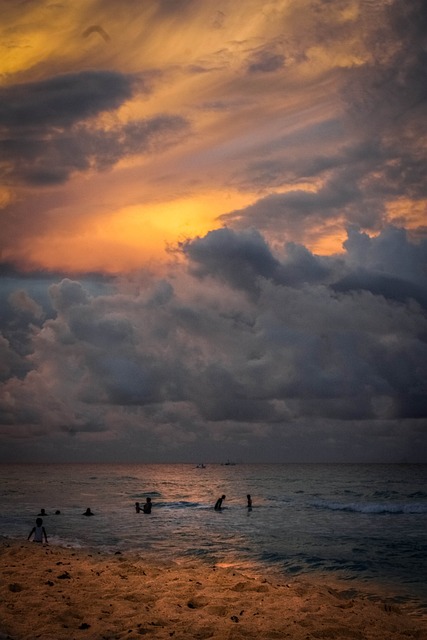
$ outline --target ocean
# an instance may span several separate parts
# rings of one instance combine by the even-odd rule
[[[47,512],[44,522],[50,544],[133,554],[143,557],[155,554],[158,559],[190,560],[196,558],[250,572],[274,571],[289,579],[294,576],[337,577],[354,586],[386,589],[397,601],[410,602],[427,610],[427,465],[287,464],[243,464],[207,465],[203,468],[187,464],[126,465],[96,464],[0,465],[0,490],[1,536],[25,540],[42,508]],[[143,503],[148,495],[153,503],[152,514],[135,513],[135,501]],[[212,506],[221,494],[226,494],[222,511],[216,512]],[[88,506],[96,514],[90,518],[81,516]],[[252,495],[252,511],[247,508],[246,494]]]

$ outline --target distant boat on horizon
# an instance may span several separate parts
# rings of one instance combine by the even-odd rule
[[[236,463],[229,460],[228,460],[224,463],[220,463],[224,466],[235,466],[236,464]]]
[[[195,468],[200,469],[204,469],[207,467],[202,463],[195,466],[197,467]]]

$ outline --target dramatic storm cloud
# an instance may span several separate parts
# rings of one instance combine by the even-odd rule
[[[427,14],[421,0],[405,3],[395,0],[212,1],[176,0],[52,3],[4,2],[1,32],[0,143],[0,440],[1,460],[220,461],[225,458],[253,461],[421,461],[425,459],[427,418],[427,289],[426,182]]]
[[[346,255],[322,259],[291,243],[276,257],[259,233],[219,230],[185,244],[189,274],[181,264],[170,277],[146,277],[112,283],[109,293],[91,295],[80,282],[66,278],[48,288],[54,314],[41,322],[41,306],[24,292],[8,296],[7,338],[2,340],[3,379],[1,409],[2,433],[7,442],[48,438],[73,451],[74,435],[90,449],[97,442],[132,441],[133,455],[191,459],[196,452],[208,457],[210,447],[255,461],[259,446],[267,459],[314,459],[313,440],[320,440],[320,458],[352,459],[352,455],[369,460],[403,460],[421,455],[423,419],[426,411],[427,348],[425,343],[427,287],[420,285],[427,262],[427,243],[412,244],[400,230],[391,228],[374,239],[354,231],[349,236]],[[16,331],[14,319],[18,307],[26,319],[28,350],[21,356],[11,347]],[[407,265],[398,275],[398,264]]]

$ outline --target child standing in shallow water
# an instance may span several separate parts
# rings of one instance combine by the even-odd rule
[[[45,541],[48,545],[48,541],[45,528],[44,527],[42,518],[37,518],[35,527],[33,527],[27,539],[29,540],[34,533],[33,542],[43,543],[43,537]]]

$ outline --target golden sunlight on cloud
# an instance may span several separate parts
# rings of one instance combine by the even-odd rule
[[[54,61],[65,63],[67,59],[74,59],[81,55],[76,47],[75,32],[79,24],[78,11],[78,5],[65,7],[59,4],[47,4],[35,2],[26,2],[24,12],[20,3],[9,3],[8,12],[2,11],[2,24],[0,28],[1,40],[0,73],[6,81],[10,75],[20,73],[29,77],[27,72],[31,72],[31,79],[46,75],[47,68],[46,63],[50,60],[55,65]]]
[[[77,224],[74,230],[68,228],[61,232],[55,230],[33,240],[30,246],[26,245],[22,249],[21,255],[26,262],[38,264],[49,270],[67,269],[73,272],[96,271],[111,273],[139,269],[149,264],[154,268],[166,260],[168,250],[187,238],[206,234],[209,230],[218,227],[217,217],[230,208],[237,208],[249,204],[249,195],[211,193],[167,202],[130,206],[109,215],[104,214]]]
[[[219,226],[218,216],[240,210],[239,228],[245,227],[246,208],[267,196],[296,192],[281,208],[263,212],[256,222],[274,244],[292,239],[321,254],[341,252],[348,219],[375,231],[381,226],[385,209],[387,221],[415,228],[425,221],[425,201],[410,202],[403,194],[395,201],[376,206],[379,219],[358,213],[365,205],[360,193],[369,173],[382,175],[375,163],[376,148],[365,143],[363,129],[351,123],[352,110],[361,109],[361,121],[371,122],[370,103],[375,104],[378,81],[367,81],[376,60],[376,22],[382,27],[387,1],[350,0],[324,3],[320,0],[266,0],[182,2],[182,7],[163,0],[100,3],[95,0],[79,0],[58,3],[41,0],[37,2],[10,2],[0,25],[0,78],[6,88],[2,135],[5,148],[11,151],[0,201],[9,225],[1,259],[53,269],[120,271],[167,259],[167,248],[187,237],[202,235]],[[382,61],[395,54],[400,43],[382,41]],[[315,208],[305,196],[316,187],[319,197]],[[357,100],[347,96],[351,78]],[[21,99],[22,111],[15,109]]]
[[[13,200],[12,192],[8,189],[0,186],[0,206],[1,208],[5,206]]]
[[[325,256],[335,254],[341,253],[344,251],[343,244],[347,237],[347,233],[343,229],[342,223],[338,224],[329,224],[327,228],[323,227],[316,229],[311,229],[310,236],[304,244],[312,253]]]
[[[409,229],[415,229],[418,227],[423,227],[426,225],[427,215],[427,199],[411,200],[407,198],[402,198],[388,204],[387,209],[387,220],[392,224],[398,226],[404,226]]]

